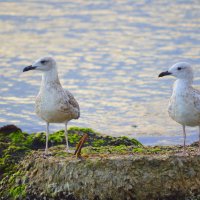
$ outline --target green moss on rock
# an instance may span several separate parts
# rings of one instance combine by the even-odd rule
[[[139,199],[175,199],[188,199],[193,200],[199,198],[200,188],[199,182],[200,172],[199,167],[200,159],[197,153],[198,143],[187,147],[189,156],[185,157],[176,156],[176,153],[182,151],[182,146],[165,146],[145,147],[137,140],[126,137],[114,137],[102,135],[88,128],[82,128],[74,127],[69,129],[69,143],[74,149],[83,134],[87,133],[89,137],[82,150],[82,160],[71,154],[65,152],[65,136],[63,130],[57,131],[49,136],[49,150],[51,154],[48,158],[44,156],[44,152],[46,137],[45,133],[36,133],[28,134],[18,130],[11,133],[0,133],[0,195],[1,199],[12,199],[16,200],[21,199],[68,199],[72,200],[89,199]]]
[[[12,198],[15,199],[22,199],[26,197],[26,185],[24,184],[17,186],[10,189],[9,193]]]
[[[200,159],[196,152],[198,147],[188,147],[187,150],[190,156],[184,157],[173,154],[181,149],[177,146],[171,147],[151,147],[141,148],[144,152],[133,152],[134,147],[122,145],[116,147],[112,146],[94,147],[89,146],[84,148],[83,159],[77,159],[74,155],[66,156],[63,149],[64,145],[59,145],[50,148],[51,156],[44,159],[42,150],[32,151],[20,164],[18,168],[25,172],[19,179],[19,174],[16,175],[15,182],[22,184],[26,183],[25,194],[32,199],[67,199],[71,200],[94,199],[98,199],[102,200],[107,199],[113,200],[130,199],[141,199],[184,200],[182,199],[198,200],[200,192],[200,168],[199,170]],[[16,184],[14,184],[11,188],[16,188]]]
[[[24,157],[34,150],[39,150],[40,148],[43,155],[46,139],[46,135],[44,132],[38,133],[34,133],[30,134],[22,132],[18,127],[11,127],[14,132],[8,131],[0,131],[0,197],[3,197],[3,199],[23,199],[26,195],[26,185],[22,179],[25,175],[25,171],[21,171],[19,167],[19,163],[24,159]],[[134,147],[143,146],[140,142],[134,139],[130,139],[126,137],[118,137],[104,136],[96,132],[89,128],[72,127],[68,130],[68,134],[69,142],[70,146],[75,148],[76,145],[82,136],[86,133],[90,136],[89,137],[85,144],[86,148],[83,149],[83,153],[92,155],[100,153],[104,154],[108,153],[119,153],[125,151],[127,145]],[[52,155],[62,158],[71,158],[72,155],[65,152],[65,146],[66,142],[65,139],[64,130],[61,130],[49,135],[49,145]]]
[[[84,146],[93,146],[97,147],[106,146],[110,146],[108,145],[115,146],[124,145],[129,146],[133,145],[134,146],[142,146],[142,144],[138,141],[136,139],[130,138],[124,136],[122,137],[118,137],[104,136],[99,133],[96,132],[89,128],[87,128],[71,127],[68,131],[68,135],[69,145],[74,148],[82,136],[86,133],[87,133],[89,137],[88,138]],[[28,135],[28,138],[31,138],[30,147],[31,149],[35,149],[44,148],[45,146],[45,137],[46,139],[45,133],[41,132],[43,133],[32,134]],[[50,134],[49,138],[49,142],[48,142],[50,147],[66,143],[65,139],[64,130],[61,130],[54,133]]]

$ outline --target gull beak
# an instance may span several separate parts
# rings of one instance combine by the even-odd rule
[[[158,76],[159,77],[168,76],[166,75],[171,75],[173,73],[166,71],[165,72],[161,72]]]
[[[31,65],[26,67],[23,69],[23,72],[26,72],[27,71],[36,69],[38,67],[35,67]]]

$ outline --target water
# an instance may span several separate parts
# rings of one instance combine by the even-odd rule
[[[22,73],[22,69],[38,58],[45,55],[52,55],[56,58],[59,69],[59,76],[64,87],[72,92],[80,103],[81,111],[81,119],[70,122],[70,126],[90,127],[104,134],[133,136],[146,144],[182,144],[182,128],[168,117],[167,110],[168,100],[170,96],[174,79],[169,77],[157,79],[159,73],[178,61],[187,61],[193,65],[195,72],[195,84],[200,86],[200,4],[198,0],[157,1],[143,0],[139,1],[119,0],[88,0],[64,1],[46,0],[42,2],[36,1],[14,0],[14,1],[0,1],[0,62],[0,126],[12,123],[17,125],[27,132],[41,131],[45,130],[44,122],[37,118],[34,112],[34,99],[39,89],[41,78],[40,74],[36,72]],[[188,128],[188,143],[197,140],[197,128]],[[63,124],[51,125],[51,131],[63,128]]]

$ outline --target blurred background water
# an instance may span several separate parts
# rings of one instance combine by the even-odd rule
[[[90,127],[95,130],[103,133],[117,136],[122,135],[135,137],[145,144],[182,144],[182,128],[168,117],[167,108],[169,98],[171,94],[174,79],[169,77],[158,79],[159,73],[178,61],[186,61],[191,63],[195,71],[195,85],[200,85],[200,0],[178,0],[174,1],[162,0],[143,0],[139,1],[125,0],[45,0],[41,1],[25,0],[11,0],[0,2],[0,116],[0,126],[12,123],[17,125],[27,132],[45,131],[45,124],[34,114],[34,100],[40,87],[41,74],[33,71],[22,73],[23,68],[42,56],[51,55],[56,58],[59,70],[59,76],[64,87],[72,92],[80,104],[81,110],[81,118],[76,121],[71,121],[70,126]],[[188,143],[197,140],[197,128],[188,128]],[[64,128],[62,124],[52,125],[51,131]]]

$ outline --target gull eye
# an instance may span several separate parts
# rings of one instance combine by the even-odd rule
[[[44,60],[43,61],[42,59],[41,64],[45,64],[49,61]]]
[[[183,68],[179,67],[178,66],[177,70],[181,70]]]

